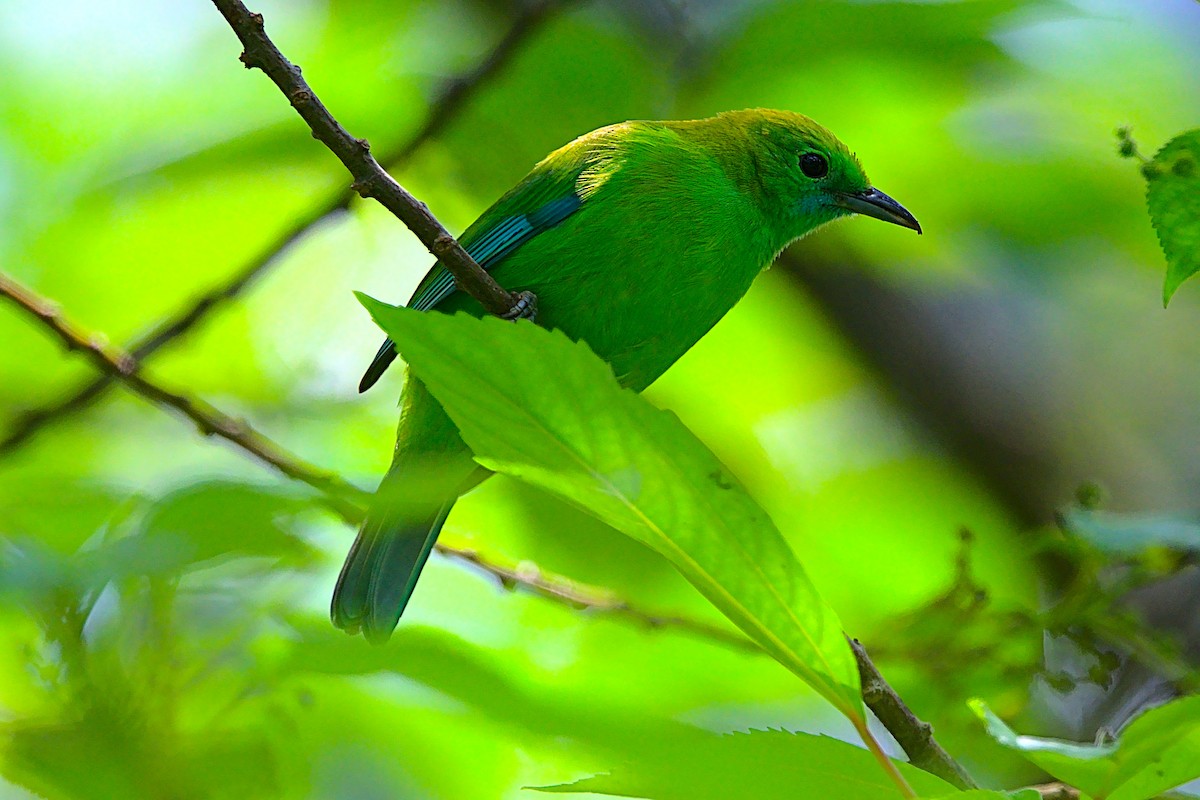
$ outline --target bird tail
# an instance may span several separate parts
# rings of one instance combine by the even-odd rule
[[[426,483],[425,499],[413,499],[411,476],[402,476],[402,470],[394,467],[381,484],[340,572],[331,603],[331,617],[334,625],[352,634],[360,632],[372,643],[381,644],[389,638],[415,588],[417,581],[458,493],[437,493]]]

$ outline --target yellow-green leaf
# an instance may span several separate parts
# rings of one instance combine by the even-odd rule
[[[1052,775],[1092,796],[1115,800],[1145,800],[1200,777],[1200,695],[1178,699],[1145,712],[1126,726],[1115,743],[1092,745],[1016,734],[980,701],[972,701],[972,707],[985,723],[989,732],[999,743],[1016,750]]]
[[[1166,144],[1143,170],[1148,182],[1147,203],[1152,222],[1168,262],[1163,294],[1164,307],[1182,283],[1200,269],[1200,128],[1179,135]]]

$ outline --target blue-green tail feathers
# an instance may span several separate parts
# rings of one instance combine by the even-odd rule
[[[352,634],[361,632],[371,643],[380,644],[389,638],[404,610],[454,501],[454,496],[423,514],[415,511],[411,504],[399,503],[385,491],[390,481],[386,479],[346,559],[334,590],[331,606],[331,617],[335,626]]]
[[[476,468],[464,446],[459,462],[451,457],[446,475],[431,474],[431,463],[422,464],[423,478],[407,475],[402,479],[396,464],[385,477],[340,573],[330,609],[334,625],[351,633],[362,632],[371,642],[385,642],[395,627],[456,497],[490,474]],[[460,240],[470,255],[488,271],[526,242],[563,221],[581,207],[584,201],[574,190],[574,183],[586,164],[581,161],[572,170],[533,175],[509,194],[520,202],[500,203],[467,231]],[[440,263],[435,265],[417,287],[407,306],[419,310],[434,309],[457,290],[452,274]],[[374,385],[397,357],[397,351],[390,339],[383,343],[359,383],[360,393]],[[457,441],[457,432],[430,396],[425,398],[425,407],[437,408],[437,420],[425,420],[442,424],[446,435]],[[411,396],[424,390],[411,376],[405,394],[410,409],[422,406]],[[408,466],[416,466],[419,449],[408,442],[405,458]],[[437,492],[446,486],[458,489],[439,497]],[[437,433],[421,432],[436,441]]]

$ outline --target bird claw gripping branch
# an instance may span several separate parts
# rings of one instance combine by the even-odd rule
[[[533,293],[529,291],[523,291],[518,294],[516,302],[510,310],[504,314],[500,315],[502,319],[513,321],[520,319],[527,319],[533,322],[536,318],[537,312],[537,296]]]

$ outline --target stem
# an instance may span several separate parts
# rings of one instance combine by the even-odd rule
[[[272,80],[311,129],[313,136],[322,142],[341,162],[354,178],[351,188],[364,198],[372,197],[404,223],[453,276],[458,287],[472,296],[491,314],[507,316],[518,303],[520,297],[508,292],[483,270],[436,218],[425,204],[420,202],[383,169],[372,154],[368,140],[352,136],[330,112],[302,76],[300,68],[288,60],[266,34],[262,15],[251,13],[240,0],[212,0],[245,48],[240,59],[246,67],[260,69]]]
[[[851,716],[851,721],[867,748],[880,764],[883,769],[897,786],[902,796],[906,798],[917,798],[917,794],[900,771],[895,761],[888,756],[870,731],[865,718],[861,715]]]
[[[894,738],[907,755],[911,764],[942,779],[964,791],[979,787],[963,767],[940,746],[933,736],[932,726],[920,720],[887,682],[869,657],[866,650],[857,639],[848,639],[858,665],[864,702]]]

